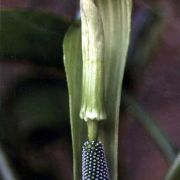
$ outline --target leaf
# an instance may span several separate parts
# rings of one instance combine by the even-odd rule
[[[79,115],[81,102],[81,93],[82,71],[82,64],[81,43],[81,37],[80,24],[76,23],[71,27],[70,28],[67,33],[64,40],[64,54],[65,58],[64,59],[65,69],[67,77],[68,89],[69,89],[70,109],[71,131],[72,135],[73,157],[73,167],[74,179],[81,179],[81,173],[80,169],[81,165],[81,148],[82,142],[84,137],[82,133],[83,129],[84,122],[80,119]]]
[[[131,16],[131,0],[99,0],[95,1],[103,22],[105,42],[105,61],[104,70],[105,92],[105,106],[107,113],[107,120],[101,123],[99,139],[102,141],[105,146],[106,154],[110,171],[110,179],[117,180],[118,176],[118,137],[119,115],[119,110],[123,76],[126,59],[127,51],[129,43],[130,26]],[[85,122],[79,118],[81,99],[82,64],[81,39],[80,27],[75,23],[70,29],[66,35],[64,41],[64,60],[67,77],[68,86],[69,90],[71,126],[73,146],[74,166],[74,180],[81,180],[81,148],[84,141],[87,140],[87,131],[85,126]]]
[[[67,30],[68,26],[68,22],[54,15],[46,13],[42,13],[38,12],[21,10],[1,10],[0,13],[0,59],[2,60],[7,59],[13,61],[17,59],[19,60],[23,60],[25,59],[37,64],[48,65],[63,65],[62,61],[59,61],[59,59],[62,59],[62,48],[63,47],[59,48],[63,41],[64,35]]]
[[[179,153],[176,158],[174,162],[168,172],[167,177],[166,175],[165,180],[179,180],[180,178],[180,153]]]
[[[174,160],[176,156],[175,148],[174,148],[173,144],[170,140],[166,133],[159,127],[155,120],[149,113],[145,112],[138,102],[136,101],[130,96],[124,92],[122,94],[122,100],[121,102],[125,105],[128,112],[128,113],[132,115],[143,128],[147,131],[150,136],[154,141],[165,157],[168,163],[172,163]]]

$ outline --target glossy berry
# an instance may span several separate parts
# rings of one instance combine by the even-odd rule
[[[104,149],[102,143],[98,141],[99,142],[91,141],[93,142],[88,141],[86,142],[85,142],[83,146],[82,159],[82,180],[110,180],[109,175],[107,164],[105,156]]]

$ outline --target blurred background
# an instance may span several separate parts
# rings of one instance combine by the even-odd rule
[[[0,5],[0,179],[5,180],[11,180],[15,179],[24,180],[72,180],[72,154],[70,130],[69,117],[67,88],[63,63],[62,45],[64,34],[76,18],[79,10],[79,1],[75,0],[23,0],[1,0]],[[176,0],[172,1],[160,0],[135,0],[133,9],[131,41],[124,80],[123,89],[137,100],[145,112],[148,112],[171,140],[175,150],[179,148],[180,142],[180,59],[179,61],[180,53],[179,49],[180,45],[180,16],[179,11],[180,5],[180,1]],[[125,104],[122,102],[122,110],[120,118],[119,145],[119,179],[126,180],[162,180],[170,165],[147,132],[142,128],[142,124],[129,114]]]

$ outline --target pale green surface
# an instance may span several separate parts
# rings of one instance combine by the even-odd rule
[[[80,115],[81,119],[88,121],[92,120],[95,121],[106,120],[106,115],[104,103],[104,44],[105,46],[104,39],[104,33],[102,20],[98,9],[94,3],[94,0],[80,0],[81,19],[82,49],[83,67],[83,71],[82,78],[83,76],[82,85],[82,101]]]
[[[110,176],[111,180],[118,180],[118,173],[117,169],[118,165],[118,136],[119,114],[120,99],[121,93],[123,75],[129,41],[130,26],[131,18],[131,0],[97,0],[96,3],[103,22],[105,43],[104,66],[105,99],[105,107],[107,114],[107,120],[100,123],[100,127],[99,131],[100,135],[100,140],[104,143],[110,172]],[[82,144],[87,138],[87,132],[84,121],[80,120],[79,116],[81,100],[82,65],[81,45],[80,34],[80,27],[74,24],[68,32],[65,38],[64,43],[64,52],[65,66],[67,77],[69,92],[70,102],[70,106],[72,133],[73,146],[74,164],[74,180],[81,180],[81,148]]]
[[[63,48],[64,48],[65,69],[67,77],[68,86],[69,94],[70,109],[71,131],[72,135],[73,155],[73,169],[74,179],[79,180],[81,179],[81,150],[82,142],[87,137],[84,137],[83,132],[83,125],[85,125],[85,122],[80,119],[79,114],[81,102],[81,93],[82,71],[82,65],[81,44],[81,38],[80,25],[76,24],[74,24],[69,30],[66,35],[64,40],[64,44]]]

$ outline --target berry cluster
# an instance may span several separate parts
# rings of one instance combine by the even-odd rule
[[[99,142],[91,141],[93,142],[88,141],[86,142],[85,142],[83,146],[82,159],[82,180],[110,180],[109,175],[107,164],[105,156],[104,149],[102,143],[98,141]]]

